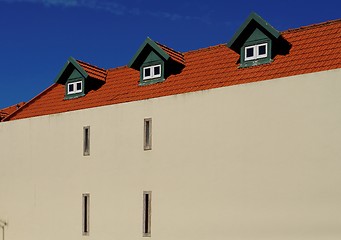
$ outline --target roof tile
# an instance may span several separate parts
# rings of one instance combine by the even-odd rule
[[[184,65],[185,62],[183,54],[172,49],[160,43],[156,42],[157,45],[164,51],[175,61],[183,65]]]
[[[14,112],[25,104],[25,102],[21,102],[19,103],[2,109],[0,109],[0,121],[11,114],[14,113]]]
[[[90,64],[82,61],[81,60],[77,60],[78,64],[88,73],[90,77],[100,80],[105,81],[107,75],[107,71],[106,70]]]

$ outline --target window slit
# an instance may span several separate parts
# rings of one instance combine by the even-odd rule
[[[88,235],[89,233],[89,213],[90,195],[88,194],[83,194],[83,226],[83,231],[82,229],[83,235]]]
[[[150,118],[146,119],[144,119],[144,150],[151,150],[152,146],[152,119]]]
[[[143,237],[150,237],[151,235],[151,191],[144,191],[143,196]]]
[[[83,128],[83,155],[86,156],[90,155],[90,126],[88,126]]]

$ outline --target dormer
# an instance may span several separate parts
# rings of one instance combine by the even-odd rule
[[[71,99],[81,97],[91,90],[97,89],[104,84],[106,75],[106,71],[105,70],[80,61],[76,61],[74,58],[70,57],[56,78],[55,82],[61,84],[65,86],[65,99]]]
[[[65,85],[65,99],[68,99],[80,97],[85,95],[85,80],[88,76],[87,72],[82,68],[74,58],[70,57],[65,65],[58,75],[55,81],[57,83],[59,83]]]
[[[283,55],[287,54],[290,48],[290,44],[282,37],[279,31],[274,28],[262,18],[255,13],[251,13],[247,19],[238,30],[227,45],[227,46],[240,55],[240,67],[246,67],[258,65],[272,62],[274,58],[278,53]]]
[[[140,47],[134,56],[129,63],[128,67],[132,68],[140,72],[140,76],[139,85],[142,86],[162,82],[167,79],[171,75],[180,73],[184,66],[184,58],[182,53],[173,50],[159,43],[155,42],[149,38],[147,38]]]

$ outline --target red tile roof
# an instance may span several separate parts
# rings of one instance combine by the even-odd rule
[[[58,113],[94,107],[159,97],[203,90],[278,78],[327,70],[341,68],[341,19],[282,32],[283,37],[293,45],[288,55],[277,55],[272,63],[246,68],[238,68],[239,55],[223,44],[180,54],[164,46],[160,45],[166,52],[176,58],[183,56],[186,65],[180,74],[170,76],[164,82],[143,86],[138,86],[140,75],[138,71],[127,67],[122,67],[106,70],[95,67],[80,61],[80,65],[92,76],[96,76],[106,81],[97,91],[90,91],[86,96],[70,100],[64,100],[64,85],[54,84],[4,120],[11,120]]]
[[[90,64],[82,61],[81,60],[77,60],[78,64],[87,72],[90,77],[103,81],[105,81],[107,75],[107,71],[106,70]]]
[[[171,57],[171,59],[172,59],[177,62],[183,65],[185,64],[184,56],[183,54],[172,49],[160,43],[156,42],[157,45]]]
[[[25,104],[24,102],[20,102],[20,103],[7,107],[3,109],[0,109],[0,121],[6,117],[14,112]]]

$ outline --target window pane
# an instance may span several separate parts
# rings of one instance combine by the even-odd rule
[[[82,83],[81,82],[77,82],[77,90],[80,90],[78,91],[82,90]]]
[[[258,55],[262,55],[266,54],[266,45],[262,45],[258,47]]]
[[[145,68],[144,71],[144,76],[147,77],[151,76],[151,73],[150,68]]]
[[[246,57],[248,58],[254,56],[254,49],[253,48],[249,48],[247,49],[246,50]]]
[[[154,66],[154,75],[159,75],[160,73],[160,66],[156,66],[155,68]]]
[[[73,84],[69,84],[68,86],[68,90],[69,92],[73,92],[74,90],[74,85]]]

